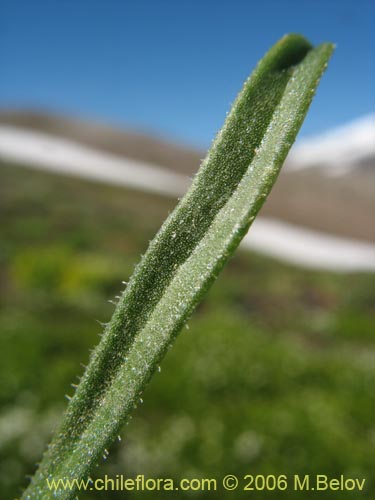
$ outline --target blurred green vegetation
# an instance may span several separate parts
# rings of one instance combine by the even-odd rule
[[[129,426],[123,432],[123,441],[115,444],[107,461],[100,465],[93,477],[143,474],[149,477],[211,477],[219,479],[227,474],[325,474],[335,478],[341,474],[368,479],[366,492],[334,493],[337,499],[375,498],[373,478],[375,434],[374,414],[375,394],[374,277],[364,274],[345,275],[299,270],[251,253],[238,251],[178,339],[149,386]],[[0,407],[0,498],[13,498],[19,495],[57,424],[65,405],[64,394],[73,394],[71,385],[84,370],[79,363],[87,363],[90,349],[99,341],[100,321],[108,320],[114,308],[110,303],[128,277],[140,256],[175,202],[154,196],[1,164],[0,204],[1,230],[0,263]],[[275,493],[220,492],[179,494],[179,498],[232,499],[246,497],[288,499],[302,496],[289,490]],[[166,498],[166,493],[110,493],[80,494],[81,499],[106,498]],[[311,492],[303,498],[332,499],[331,492]]]

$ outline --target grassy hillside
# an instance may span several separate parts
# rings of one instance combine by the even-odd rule
[[[363,274],[349,276],[298,270],[250,253],[238,252],[180,336],[155,376],[123,437],[97,471],[96,476],[123,474],[131,478],[140,473],[150,477],[211,477],[219,479],[227,474],[326,474],[335,478],[341,474],[367,478],[367,491],[360,498],[375,498],[375,486],[370,483],[374,457],[375,357],[373,277]],[[113,299],[162,221],[176,202],[156,197],[1,164],[0,203],[1,242],[0,259],[0,405],[0,498],[14,498],[26,482],[25,475],[31,473],[65,406],[64,394],[73,394],[70,385],[83,370],[79,363],[87,363],[89,350],[99,339],[101,328],[97,321],[107,321],[114,307],[107,299]],[[221,491],[197,494],[193,498],[225,499],[242,498],[240,491],[226,493]],[[151,498],[145,493],[106,492],[105,498]],[[257,498],[297,498],[287,491],[274,494],[258,494]],[[357,491],[337,495],[341,499],[359,499]],[[331,499],[332,493],[320,492],[308,498]],[[96,499],[101,493],[80,495],[84,499]],[[164,499],[166,494],[153,492],[152,499]],[[191,497],[180,492],[179,499]]]

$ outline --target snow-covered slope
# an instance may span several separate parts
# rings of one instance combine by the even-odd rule
[[[129,187],[168,196],[180,196],[185,192],[189,184],[189,179],[185,176],[144,162],[117,156],[90,148],[68,140],[42,133],[14,127],[0,125],[0,159],[41,169]],[[302,267],[343,271],[373,271],[375,266],[375,248],[370,243],[335,237],[271,219],[258,218],[243,242],[243,246]]]
[[[302,140],[295,145],[288,156],[288,169],[300,169],[314,167],[321,167],[325,169],[326,173],[336,175],[344,174],[351,170],[356,168],[365,162],[374,161],[374,173],[375,171],[375,114],[371,114],[315,137],[308,139]]]
[[[46,134],[25,129],[0,125],[0,159],[19,163],[44,170],[53,171],[109,183],[119,185],[170,196],[181,195],[185,192],[189,184],[188,178],[148,163],[116,156],[111,154],[102,152],[75,142]]]

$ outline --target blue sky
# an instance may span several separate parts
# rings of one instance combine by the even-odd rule
[[[374,111],[375,80],[374,45],[375,3],[371,0],[232,0],[228,1],[194,0],[189,1],[155,0],[38,0],[12,1],[0,0],[0,107],[34,108],[76,115],[156,133],[192,145],[207,147],[218,129],[243,82],[256,63],[274,42],[287,32],[301,32],[315,44],[325,41],[335,41],[337,48],[302,130],[301,136],[312,135]]]

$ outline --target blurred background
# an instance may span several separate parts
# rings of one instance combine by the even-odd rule
[[[145,393],[144,401],[108,458],[94,474],[160,477],[218,477],[228,474],[319,474],[367,477],[367,489],[360,498],[375,498],[373,475],[375,435],[374,238],[375,189],[374,38],[375,3],[370,0],[286,1],[85,1],[0,1],[0,226],[0,498],[15,498],[25,486],[67,404],[63,394],[71,394],[102,328],[96,321],[107,321],[114,308],[108,301],[116,296],[163,220],[186,189],[244,80],[264,53],[286,32],[301,32],[314,44],[332,40],[338,46],[296,143],[272,193],[242,245],[174,345]],[[105,492],[106,498],[148,497],[146,493]],[[226,498],[223,491],[191,495],[197,498]],[[258,498],[290,498],[287,491]],[[346,492],[340,498],[357,500],[358,493]],[[79,496],[90,500],[100,496],[99,492]],[[319,500],[331,498],[330,493],[319,491]]]

